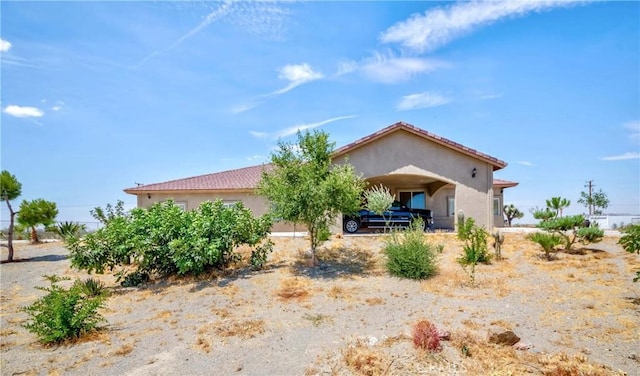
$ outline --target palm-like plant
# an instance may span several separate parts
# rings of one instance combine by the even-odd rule
[[[547,200],[546,201],[547,208],[551,209],[551,210],[555,211],[556,215],[556,217],[562,217],[563,208],[564,209],[571,205],[569,204],[572,203],[568,199],[557,196]]]

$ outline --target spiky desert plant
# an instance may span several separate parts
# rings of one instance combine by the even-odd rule
[[[439,333],[435,325],[427,320],[420,320],[414,327],[412,333],[412,340],[415,348],[417,348],[434,352],[441,349]]]

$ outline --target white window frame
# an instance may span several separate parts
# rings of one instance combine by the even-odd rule
[[[236,203],[240,201],[241,200],[224,200],[223,203],[223,207],[226,208],[232,208]]]
[[[447,216],[450,217],[454,217],[455,215],[455,196],[447,196]]]
[[[502,201],[501,197],[494,197],[493,200],[493,215],[496,216],[502,216],[503,214],[503,212],[501,202]],[[497,202],[497,207],[496,205]]]
[[[182,209],[183,211],[187,211],[187,202],[185,201],[175,201],[174,204],[178,207]]]

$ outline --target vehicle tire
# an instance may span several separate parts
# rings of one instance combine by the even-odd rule
[[[357,219],[349,218],[351,219],[347,219],[344,223],[344,228],[345,232],[350,233],[352,234],[357,232],[360,228],[360,223]]]

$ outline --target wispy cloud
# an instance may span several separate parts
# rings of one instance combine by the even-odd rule
[[[609,156],[601,158],[601,160],[608,161],[628,160],[635,159],[640,159],[640,153],[638,152],[628,152],[621,155],[615,156]]]
[[[266,158],[266,156],[260,155],[254,155],[246,158],[247,161],[252,161],[265,160]]]
[[[22,106],[14,105],[10,105],[4,108],[3,112],[11,116],[22,118],[36,118],[41,117],[45,114],[43,111],[35,107]]]
[[[459,2],[452,5],[431,9],[422,14],[414,14],[409,19],[396,23],[381,34],[379,38],[382,43],[397,43],[404,47],[417,52],[429,52],[447,44],[453,40],[471,32],[475,29],[494,23],[502,19],[508,18],[521,17],[533,12],[540,12],[559,7],[564,7],[576,4],[570,1],[562,0],[541,1],[537,0],[519,0],[517,1],[469,1]]]
[[[534,164],[528,161],[518,161],[517,163],[521,165],[530,167],[534,166]]]
[[[268,137],[268,133],[264,132],[252,131],[249,132],[253,137],[258,138],[264,138]]]
[[[154,51],[146,56],[132,67],[137,69],[153,58],[161,54],[169,51],[178,46],[187,39],[195,35],[212,23],[224,16],[230,11],[232,3],[231,1],[225,1],[214,9],[214,10],[207,14],[203,21],[180,37],[177,40],[165,47]]]
[[[421,93],[411,94],[403,97],[398,103],[396,107],[397,111],[401,111],[419,109],[439,106],[452,102],[451,98],[446,97],[436,93],[423,92]]]
[[[635,139],[639,139],[640,137],[640,120],[634,120],[636,121],[631,121],[626,123],[623,125],[625,129],[627,129],[631,132],[630,137],[630,138]]]
[[[12,44],[8,41],[1,38],[0,39],[0,52],[5,52],[9,50],[12,46]]]
[[[301,124],[297,125],[287,128],[281,130],[276,133],[276,138],[280,138],[288,136],[295,134],[300,131],[310,130],[332,122],[353,118],[357,117],[357,115],[350,115],[348,116],[344,116],[336,117],[329,119],[317,122],[305,124]]]
[[[355,61],[346,61],[339,64],[337,75],[347,74],[356,71],[358,71],[368,79],[378,82],[392,84],[406,81],[418,74],[427,73],[439,69],[449,67],[448,63],[439,60],[422,58],[408,57],[397,57],[390,54],[383,54],[377,53],[370,57],[359,62]]]
[[[302,64],[291,64],[281,67],[278,71],[279,73],[278,78],[289,81],[289,84],[283,88],[275,91],[270,94],[277,95],[283,94],[305,83],[323,78],[323,74],[318,71],[314,71],[308,63],[304,63]]]

